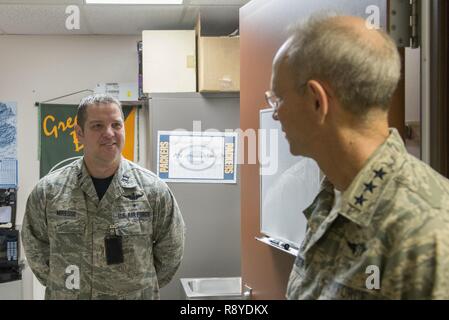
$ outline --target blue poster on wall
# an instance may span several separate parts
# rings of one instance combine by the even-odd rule
[[[17,170],[17,128],[16,121],[17,107],[15,102],[0,102],[0,188],[16,188],[17,186],[18,175]]]
[[[212,183],[236,183],[237,133],[211,132],[164,131],[158,131],[158,143],[157,168],[158,176],[163,180],[167,182]]]

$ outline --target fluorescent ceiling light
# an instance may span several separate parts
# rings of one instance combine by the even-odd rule
[[[86,5],[87,4],[126,4],[124,5],[130,4],[134,4],[132,5],[139,4],[182,4],[184,0],[85,0]]]

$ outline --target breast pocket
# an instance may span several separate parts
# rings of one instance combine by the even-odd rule
[[[51,238],[50,247],[50,274],[48,287],[50,292],[50,298],[55,299],[76,299],[79,294],[81,279],[81,274],[83,270],[81,265],[82,259],[82,253],[86,251],[84,240],[85,223],[78,219],[63,219],[55,222],[54,227],[54,233]]]
[[[123,253],[124,259],[123,271],[132,277],[139,276],[143,276],[147,277],[155,274],[153,266],[152,249],[152,236],[150,222],[148,221],[143,221],[136,219],[129,219],[131,220],[121,221],[116,224],[117,228],[117,235],[121,236],[122,238]]]
[[[58,221],[55,225],[55,229],[54,238],[51,244],[51,255],[61,258],[55,262],[67,261],[65,262],[77,263],[79,259],[80,255],[85,249],[84,239],[85,223],[77,219],[78,220],[66,220]]]

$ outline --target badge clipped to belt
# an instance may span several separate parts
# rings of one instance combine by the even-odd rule
[[[124,262],[124,259],[122,243],[122,236],[117,235],[117,228],[114,224],[109,227],[110,232],[108,233],[110,234],[105,236],[105,248],[106,260],[108,265],[119,264]]]

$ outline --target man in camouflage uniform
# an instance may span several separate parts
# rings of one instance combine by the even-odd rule
[[[76,133],[84,147],[84,157],[46,176],[40,180],[28,198],[22,230],[22,240],[28,262],[35,275],[46,288],[46,299],[159,299],[159,289],[170,281],[180,265],[183,252],[185,229],[183,220],[175,199],[167,185],[151,172],[121,157],[125,139],[123,112],[119,101],[112,97],[104,95],[95,95],[84,98],[78,109]]]
[[[354,17],[322,17],[312,19],[297,29],[278,51],[273,64],[272,90],[266,93],[269,104],[275,109],[273,117],[280,121],[293,154],[307,156],[316,160],[326,175],[319,193],[310,207],[304,211],[308,223],[306,235],[294,264],[288,283],[287,298],[292,299],[449,299],[449,181],[408,153],[398,132],[388,128],[388,105],[400,77],[400,57],[392,40],[383,31],[367,29],[364,20]]]

